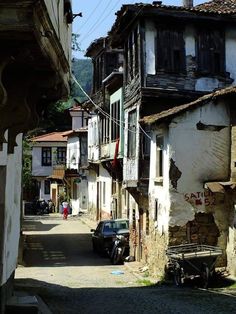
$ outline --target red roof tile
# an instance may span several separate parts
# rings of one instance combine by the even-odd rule
[[[54,132],[38,136],[31,139],[34,142],[67,142],[67,136],[63,136],[64,133],[66,133],[66,131],[62,132]]]
[[[225,14],[231,14],[236,13],[236,1],[234,0],[214,0],[209,2],[208,2],[195,6],[195,10],[205,11],[214,13]]]

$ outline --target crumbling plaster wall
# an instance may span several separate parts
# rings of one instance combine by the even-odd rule
[[[216,195],[204,187],[204,183],[208,181],[227,181],[229,177],[230,153],[230,122],[228,108],[221,101],[217,104],[211,102],[203,106],[173,118],[169,125],[169,129],[164,131],[163,178],[163,183],[155,181],[156,165],[156,147],[155,138],[160,130],[153,131],[153,135],[151,143],[150,177],[149,194],[149,206],[150,212],[154,213],[156,199],[158,199],[158,217],[156,222],[154,219],[154,236],[150,240],[149,247],[156,247],[163,252],[165,248],[168,244],[173,244],[170,237],[175,236],[179,237],[180,243],[184,242],[184,237],[187,242],[187,222],[195,220],[195,213],[201,213],[212,214],[216,225],[219,231],[218,245],[224,249],[227,247],[228,235],[228,230],[232,209],[231,199],[226,195]],[[204,130],[198,129],[197,125],[200,121],[205,126]],[[226,264],[226,253],[221,260],[221,265]],[[157,237],[161,239],[159,244],[154,242]],[[177,233],[170,233],[178,226]],[[161,265],[165,259],[164,254]],[[215,228],[213,222],[212,229]]]
[[[226,249],[227,245],[229,223],[232,206],[226,195],[218,195],[212,193],[208,190],[204,189],[204,183],[210,181],[227,181],[229,177],[230,153],[230,125],[229,113],[226,105],[220,101],[217,105],[211,102],[206,105],[173,119],[169,127],[170,159],[173,159],[181,174],[178,180],[176,188],[170,187],[170,199],[169,226],[180,226],[184,227],[188,221],[194,220],[196,213],[212,213],[216,224],[219,230],[218,244],[221,248]],[[198,130],[196,124],[200,122],[205,125],[205,130]],[[214,126],[223,126],[220,130],[216,131]],[[226,255],[224,255],[222,264],[226,264]]]

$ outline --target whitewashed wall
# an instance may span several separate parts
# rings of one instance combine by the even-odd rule
[[[152,137],[150,151],[150,156],[153,156],[150,159],[150,169],[149,192],[149,208],[153,210],[150,211],[150,216],[155,222],[155,214],[156,200],[158,204],[158,212],[157,219],[155,223],[155,226],[161,235],[162,231],[167,232],[168,228],[169,214],[170,201],[169,188],[169,153],[168,134],[168,130],[164,129],[160,129],[152,131]],[[163,163],[163,180],[159,177],[157,177],[157,171],[156,166],[157,162],[156,138],[157,135],[163,135],[164,139],[163,156],[164,154]]]
[[[55,154],[57,147],[66,147],[66,142],[62,143],[63,142],[47,143],[45,141],[45,143],[38,144],[40,143],[34,145],[32,149],[32,175],[35,176],[48,176],[52,174],[53,166],[42,166],[42,147],[52,147],[52,165],[54,161],[54,158],[56,158],[56,154]]]
[[[215,105],[212,103],[191,111],[184,113],[173,119],[169,125],[169,129],[165,137],[164,176],[169,177],[170,158],[182,174],[177,182],[177,189],[175,189],[164,180],[163,186],[156,184],[153,175],[155,172],[156,162],[155,131],[153,134],[153,138],[151,146],[151,152],[150,175],[150,182],[149,191],[151,199],[150,202],[153,206],[155,202],[155,198],[158,198],[160,208],[161,222],[166,224],[166,219],[169,211],[169,225],[185,225],[187,221],[194,219],[194,215],[196,211],[204,211],[209,204],[206,201],[207,195],[204,194],[204,183],[208,181],[227,181],[229,173],[229,156],[230,142],[229,113],[226,107],[222,104]],[[220,131],[209,131],[197,130],[196,125],[199,121],[208,125],[216,125],[227,126]],[[192,206],[188,201],[193,197],[201,201]]]
[[[106,169],[104,169],[102,165],[99,165],[99,175],[100,193],[100,209],[105,213],[110,214],[111,209],[112,199],[111,194],[112,196],[112,189],[111,191],[112,185],[112,179],[110,175]],[[104,189],[104,182],[105,184],[105,192]],[[104,193],[105,195],[105,202],[104,199]]]
[[[128,182],[128,181],[132,181],[134,182],[138,180],[139,176],[138,172],[139,160],[138,158],[139,154],[139,146],[140,141],[139,130],[139,122],[138,124],[139,118],[139,112],[140,106],[138,105],[136,106],[130,107],[129,109],[125,110],[125,126],[124,141],[124,145],[123,174],[123,181]],[[128,153],[128,113],[133,110],[135,109],[136,107],[137,112],[136,133],[136,158],[132,158],[132,159],[127,157]]]
[[[93,213],[93,216],[96,217],[95,213],[97,206],[97,178],[96,174],[93,170],[89,170],[88,181],[88,209],[90,213]]]
[[[80,144],[79,137],[77,136],[70,136],[68,137],[67,146],[67,168],[72,169],[78,169],[80,154]]]
[[[1,279],[1,285],[5,283],[13,272],[17,266],[18,250],[20,231],[21,198],[21,190],[22,186],[21,182],[22,172],[22,136],[23,135],[19,134],[16,139],[17,145],[14,149],[14,154],[7,154],[7,144],[3,144],[3,149],[0,153],[0,166],[6,166],[7,172],[6,177],[5,196],[5,208],[1,209],[5,211],[5,216],[3,236],[3,241],[4,245],[2,254],[4,259],[0,261],[3,266],[3,276]]]
[[[98,121],[98,117],[96,116],[92,116],[92,117],[88,122],[88,157],[89,161],[94,162],[99,161],[99,138]]]

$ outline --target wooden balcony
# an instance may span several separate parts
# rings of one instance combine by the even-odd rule
[[[72,16],[70,0],[61,0],[57,1],[45,0],[5,0],[0,2],[0,39],[1,43],[0,60],[0,116],[2,116],[0,130],[0,143],[9,141],[9,152],[12,152],[15,144],[15,136],[36,126],[39,119],[39,114],[46,104],[68,97],[69,91],[70,68],[71,52],[71,26]],[[9,129],[7,140],[4,136],[5,130]]]

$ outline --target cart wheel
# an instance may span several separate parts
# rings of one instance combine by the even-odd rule
[[[182,286],[184,282],[183,269],[182,270],[180,266],[176,266],[178,267],[175,267],[174,272],[174,282],[176,286]]]
[[[202,284],[204,289],[207,289],[208,286],[210,273],[209,268],[208,266],[204,264],[202,267],[201,277],[202,279]]]

